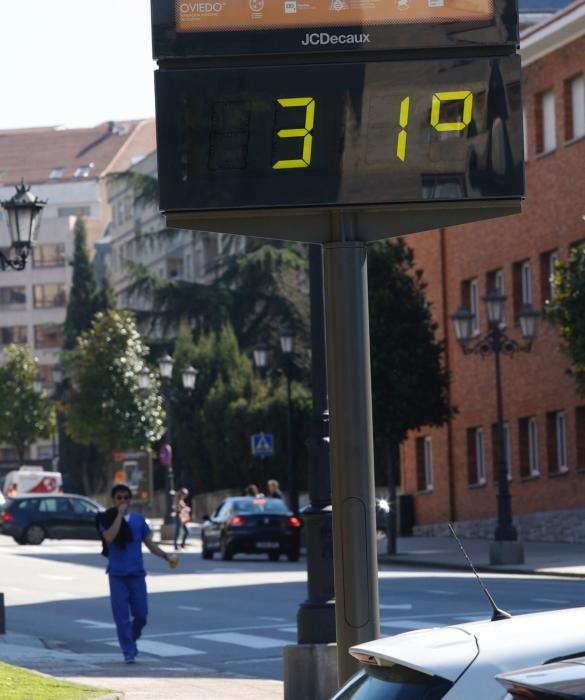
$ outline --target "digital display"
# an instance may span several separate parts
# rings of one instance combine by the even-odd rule
[[[523,195],[523,153],[520,60],[517,56],[333,64],[161,70],[156,73],[157,131],[162,211],[211,211],[301,207],[338,207],[370,204],[517,198]]]
[[[282,0],[278,2],[270,0],[175,0],[176,26],[179,32],[259,30],[306,27],[338,27],[389,24],[411,22],[436,22],[452,20],[471,20],[491,18],[493,14],[492,0]],[[347,41],[352,35],[344,36]]]

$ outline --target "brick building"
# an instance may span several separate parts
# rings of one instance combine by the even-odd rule
[[[585,0],[579,0],[543,22],[525,30],[521,38],[526,162],[526,198],[521,215],[407,236],[407,243],[414,249],[417,267],[423,268],[433,313],[439,326],[438,337],[446,340],[445,362],[452,377],[450,400],[459,412],[448,426],[440,429],[423,429],[411,434],[402,447],[402,493],[414,495],[416,532],[444,532],[447,521],[456,521],[462,534],[492,537],[496,513],[496,413],[494,356],[464,355],[455,338],[450,315],[462,304],[478,311],[474,334],[479,338],[488,330],[483,298],[489,290],[498,289],[507,296],[505,333],[520,341],[518,311],[526,301],[541,311],[551,295],[550,275],[556,259],[566,257],[572,245],[585,240]],[[577,396],[573,380],[565,374],[570,362],[560,353],[558,332],[543,319],[531,352],[501,357],[507,458],[511,468],[510,488],[515,523],[522,538],[585,540],[585,400]]]

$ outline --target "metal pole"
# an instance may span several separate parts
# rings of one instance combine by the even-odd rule
[[[332,233],[336,240],[324,244],[324,266],[328,387],[330,404],[334,571],[335,579],[338,679],[341,684],[357,670],[359,663],[348,654],[349,647],[380,636],[376,543],[371,390],[366,255],[366,244],[356,240],[352,217],[341,215],[334,219]]]
[[[286,358],[287,399],[287,430],[288,444],[287,448],[288,454],[288,475],[289,497],[289,506],[293,513],[298,514],[299,507],[298,496],[298,492],[296,482],[296,475],[294,466],[293,451],[293,437],[292,414],[291,385],[291,362],[290,353],[287,353]]]
[[[300,606],[297,614],[298,644],[326,644],[335,642],[335,613],[332,539],[331,486],[329,458],[329,416],[327,402],[322,252],[320,245],[310,245],[309,250],[309,268],[311,319],[311,357],[312,401],[311,434],[306,441],[309,457],[308,483],[310,504],[302,509],[307,557],[307,575],[308,597]]]
[[[166,440],[171,448],[171,455],[169,463],[166,469],[165,480],[165,486],[167,494],[167,506],[164,521],[164,525],[175,524],[174,501],[175,494],[173,462],[172,433],[170,388],[165,380],[163,380],[164,394],[166,405],[166,414],[167,418],[166,433]]]
[[[501,332],[498,325],[494,325],[492,331],[493,349],[495,361],[496,389],[498,445],[499,452],[498,467],[498,522],[494,536],[496,541],[517,541],[517,531],[513,524],[511,504],[511,497],[509,489],[507,456],[506,451],[506,444],[504,428],[503,405],[501,374]]]

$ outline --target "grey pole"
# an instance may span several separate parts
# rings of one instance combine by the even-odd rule
[[[333,232],[335,240],[324,245],[324,273],[328,387],[330,411],[333,523],[334,574],[335,578],[338,680],[341,684],[357,670],[358,662],[347,654],[350,646],[380,637],[375,514],[371,387],[367,288],[366,243],[357,240],[352,217],[348,215],[341,215],[333,219]]]
[[[331,486],[329,456],[329,419],[327,401],[322,255],[321,245],[311,245],[309,249],[309,266],[311,321],[311,361],[312,399],[311,434],[306,441],[309,451],[308,481],[310,504],[302,509],[307,555],[308,598],[300,605],[297,615],[298,644],[325,644],[335,642],[335,613],[331,513]]]
[[[171,447],[171,459],[169,464],[166,468],[165,475],[165,486],[167,493],[167,501],[166,512],[164,518],[164,525],[175,525],[174,502],[175,494],[174,479],[173,456],[172,434],[171,405],[171,391],[170,380],[163,379],[163,394],[165,399],[167,420],[166,427],[166,441]]]

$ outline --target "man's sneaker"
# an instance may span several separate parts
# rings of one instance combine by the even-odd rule
[[[126,654],[124,656],[125,663],[128,664],[134,664],[135,662],[135,657],[134,655]]]

